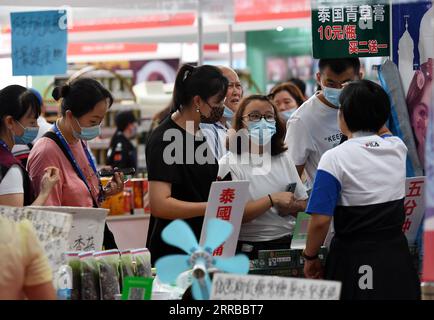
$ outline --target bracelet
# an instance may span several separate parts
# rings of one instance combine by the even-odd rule
[[[271,204],[271,207],[274,207],[274,204],[272,198],[270,194],[268,194],[269,199]]]
[[[310,261],[315,260],[319,258],[319,255],[317,254],[313,256],[310,256],[306,255],[305,250],[303,250],[302,253],[302,257],[306,260]]]

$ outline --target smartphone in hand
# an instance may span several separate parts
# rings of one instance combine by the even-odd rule
[[[100,178],[101,177],[108,177],[113,176],[115,172],[120,172],[124,174],[126,176],[135,174],[135,169],[133,168],[125,168],[119,169],[121,168],[115,168],[114,170],[112,169],[104,169],[99,171]]]
[[[289,192],[294,193],[296,188],[297,183],[290,183],[287,187],[286,191]]]

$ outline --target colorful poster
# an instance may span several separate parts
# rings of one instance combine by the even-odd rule
[[[26,75],[61,75],[66,73],[67,69],[66,54],[67,56],[67,14],[65,10],[51,11],[21,12],[11,13],[12,54],[13,74],[15,76]]]
[[[398,67],[404,91],[408,113],[409,120],[412,128],[417,149],[417,154],[423,167],[424,161],[425,140],[428,122],[428,110],[431,103],[434,51],[433,47],[434,39],[434,26],[430,24],[434,16],[434,8],[431,1],[418,1],[418,2],[394,4],[392,9],[393,21],[393,60]]]
[[[313,58],[331,58],[390,56],[390,37],[389,6],[382,1],[363,0],[357,1],[350,1],[345,4],[340,4],[335,1],[327,0],[315,0],[312,6],[312,32],[313,54]]]
[[[209,219],[215,218],[225,220],[231,223],[233,227],[232,235],[219,247],[214,251],[213,255],[216,256],[231,257],[235,255],[237,244],[246,202],[247,202],[249,182],[247,181],[221,181],[212,183],[205,215],[200,240],[200,245],[203,246],[207,237],[206,233],[206,229]]]

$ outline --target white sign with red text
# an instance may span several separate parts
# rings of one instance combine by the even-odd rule
[[[200,240],[200,246],[204,244],[206,237],[206,227],[209,219],[214,218],[218,218],[230,222],[233,227],[233,231],[230,237],[218,248],[214,251],[213,255],[217,256],[230,257],[235,255],[236,248],[237,244],[246,202],[247,202],[249,181],[219,181],[212,183],[207,206],[206,213],[204,218]]]
[[[406,183],[406,196],[404,201],[405,215],[405,221],[403,225],[403,231],[407,238],[409,244],[411,245],[415,243],[418,231],[423,217],[425,212],[425,202],[424,198],[425,190],[425,177],[423,176],[421,177],[417,177],[407,178]]]

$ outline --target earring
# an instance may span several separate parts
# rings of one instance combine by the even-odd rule
[[[196,108],[196,112],[199,113],[200,112],[199,107],[198,105]]]

